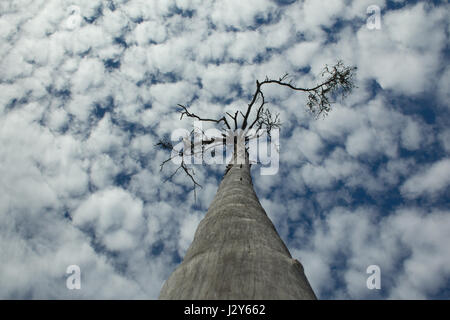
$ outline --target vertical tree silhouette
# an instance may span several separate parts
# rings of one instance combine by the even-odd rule
[[[245,112],[237,111],[233,114],[227,113],[220,119],[204,118],[190,112],[189,107],[179,104],[181,119],[185,116],[201,122],[211,122],[222,126],[220,134],[212,137],[194,129],[185,137],[182,149],[176,148],[169,139],[160,140],[157,146],[172,152],[172,156],[161,164],[161,171],[166,163],[177,157],[179,166],[169,179],[182,169],[193,183],[194,189],[202,186],[194,179],[194,171],[187,159],[193,156],[201,156],[215,147],[227,145],[232,147],[233,152],[217,192],[205,216],[199,224],[192,242],[182,262],[165,282],[160,293],[160,299],[317,299],[305,275],[301,263],[292,257],[260,203],[254,190],[250,171],[252,157],[249,151],[250,142],[264,134],[269,136],[281,126],[279,114],[273,114],[267,106],[262,87],[271,83],[308,94],[307,107],[317,117],[327,114],[331,109],[332,99],[338,96],[346,97],[354,87],[354,76],[356,67],[347,67],[339,60],[333,67],[325,66],[322,75],[325,79],[315,87],[309,88],[296,87],[288,78],[287,74],[277,80],[266,78],[263,82],[256,81],[256,90]]]

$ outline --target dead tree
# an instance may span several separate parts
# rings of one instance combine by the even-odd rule
[[[347,67],[340,61],[332,67],[325,66],[322,75],[325,79],[313,88],[303,88],[295,86],[288,78],[287,74],[276,80],[267,78],[263,82],[256,81],[256,89],[245,112],[227,113],[219,119],[205,118],[191,112],[187,106],[179,104],[180,120],[184,117],[192,118],[198,121],[222,125],[219,136],[210,137],[194,129],[185,138],[184,148],[177,151],[168,139],[161,139],[156,146],[172,151],[172,156],[161,164],[161,171],[166,163],[177,157],[181,164],[168,179],[172,178],[181,168],[196,187],[201,185],[195,180],[193,168],[188,166],[185,157],[202,154],[210,148],[222,145],[232,145],[233,152],[215,197],[206,215],[197,228],[193,242],[189,248],[181,265],[176,269],[165,283],[160,294],[160,299],[316,299],[315,295],[304,274],[302,265],[298,261],[293,259],[258,200],[253,188],[248,150],[249,141],[258,137],[263,133],[271,134],[272,130],[280,128],[281,124],[279,114],[273,114],[268,107],[262,88],[267,85],[274,84],[307,93],[307,107],[315,117],[325,115],[331,110],[332,100],[338,96],[346,97],[355,86],[354,81],[355,67]]]

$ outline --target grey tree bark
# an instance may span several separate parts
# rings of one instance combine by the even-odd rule
[[[247,160],[244,164],[229,164],[214,199],[209,208],[207,213],[197,228],[193,241],[182,262],[165,282],[161,290],[159,299],[185,299],[189,300],[206,299],[252,299],[256,300],[295,299],[317,299],[304,273],[302,265],[292,257],[260,203],[254,191],[249,165]]]

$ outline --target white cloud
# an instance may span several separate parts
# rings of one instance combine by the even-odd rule
[[[360,129],[352,133],[348,138],[346,142],[346,149],[350,155],[354,156],[365,155],[373,153],[379,153],[373,147],[376,140],[375,136],[370,128],[360,128]]]
[[[445,189],[450,183],[450,159],[446,158],[433,163],[430,167],[426,168],[412,176],[401,186],[401,190],[404,196],[408,198],[416,198],[422,196],[435,196]]]
[[[304,158],[308,161],[314,163],[319,162],[322,158],[320,152],[324,145],[321,138],[318,134],[313,131],[308,130],[304,130],[296,128],[293,132],[291,138],[286,143],[282,145],[282,150],[287,151],[285,152],[282,151],[282,161],[286,161],[291,164],[299,164],[299,159]]]
[[[357,32],[357,41],[359,57],[360,77],[374,77],[383,88],[395,90],[407,94],[417,94],[429,89],[434,80],[434,75],[439,69],[440,53],[445,37],[442,27],[444,23],[445,9],[441,8],[434,8],[426,10],[424,3],[418,3],[413,7],[409,6],[395,11],[389,12],[384,16],[381,30],[370,30],[364,26]]]
[[[204,88],[211,96],[224,97],[229,97],[231,86],[238,83],[237,75],[239,68],[238,64],[231,63],[229,64],[222,64],[218,66],[213,65],[209,65],[202,73],[202,81]]]
[[[406,128],[401,133],[402,144],[405,148],[411,150],[415,150],[419,148],[423,139],[424,135],[423,134],[422,129],[419,124],[415,121],[408,118]]]
[[[12,80],[16,78],[21,77],[29,76],[32,72],[32,65],[26,62],[23,56],[11,50],[10,52],[2,61],[0,65],[0,74],[2,79],[7,80]]]
[[[287,56],[292,65],[299,68],[305,67],[309,66],[315,55],[320,48],[320,43],[314,42],[302,42],[294,46],[287,51]]]
[[[187,82],[178,82],[172,83],[157,84],[150,87],[150,95],[153,101],[155,101],[155,107],[161,114],[168,113],[174,110],[177,105],[180,101],[190,101],[195,93],[197,88],[193,85]]]
[[[121,148],[121,147],[125,142],[127,138],[126,133],[121,130],[113,125],[110,114],[106,113],[104,117],[99,121],[96,127],[92,131],[86,143],[87,148],[94,154],[99,153],[109,152],[113,152]]]
[[[442,26],[447,15],[445,10],[438,9],[421,2],[414,6],[401,10],[387,14],[383,22],[388,28],[393,41],[407,48],[411,48],[417,50],[427,51],[431,49],[437,52],[444,46],[446,37],[445,30],[435,27]]]
[[[87,89],[94,89],[101,85],[104,81],[104,70],[103,63],[95,59],[83,59],[80,63],[77,70],[72,78],[72,86],[74,93],[86,92]]]
[[[265,45],[264,40],[258,32],[254,31],[249,31],[245,32],[241,32],[236,35],[235,36],[228,50],[230,57],[237,60],[242,59],[248,63],[252,63],[253,59],[264,50]]]
[[[124,31],[128,25],[129,21],[128,17],[120,9],[113,11],[108,10],[104,10],[102,16],[102,24],[106,32],[111,35],[117,37],[121,36]]]
[[[446,152],[450,152],[450,129],[444,129],[446,130],[442,130],[439,135],[439,139],[442,145]]]
[[[242,29],[255,25],[255,18],[266,18],[275,8],[274,4],[267,0],[258,0],[245,1],[245,2],[237,0],[227,1],[221,0],[214,3],[211,15],[212,22],[218,25],[221,29],[225,27],[232,27]]]
[[[319,3],[318,1],[308,0],[303,3],[303,12],[305,20],[305,24],[313,28],[319,25],[327,26],[331,26],[344,8],[345,8],[344,2],[342,0],[329,2],[325,5]]]
[[[441,101],[444,106],[450,106],[450,94],[447,88],[450,86],[450,67],[447,66],[438,83],[438,91],[439,97]]]
[[[114,161],[109,156],[105,154],[101,154],[99,157],[94,160],[91,167],[90,174],[91,181],[96,188],[102,189],[112,185],[114,180],[115,175],[119,174],[120,168],[116,163],[115,165]]]
[[[151,42],[161,43],[165,41],[167,36],[167,32],[164,26],[160,24],[155,21],[145,21],[147,22],[140,23],[134,30],[136,41],[139,46],[144,46]]]
[[[83,228],[93,227],[97,235],[109,250],[122,250],[134,248],[138,244],[138,240],[141,234],[143,221],[142,211],[143,207],[142,201],[138,199],[134,199],[130,194],[123,190],[118,188],[111,188],[93,194],[75,210],[73,218],[74,225]]]
[[[63,126],[67,124],[68,119],[68,115],[66,111],[63,108],[53,109],[49,116],[48,123],[49,128],[53,129],[54,130],[60,130]]]

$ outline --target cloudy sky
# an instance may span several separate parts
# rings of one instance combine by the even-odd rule
[[[217,1],[183,0],[1,0],[0,11],[0,299],[156,299],[164,281],[182,259],[218,187],[224,166],[197,166],[195,174],[204,189],[198,190],[195,204],[190,181],[179,173],[172,182],[162,183],[176,166],[169,163],[161,173],[158,166],[169,154],[153,148],[158,139],[177,128],[193,126],[175,112],[177,103],[190,105],[192,110],[209,117],[219,117],[226,111],[243,110],[253,94],[256,79],[277,78],[288,71],[296,85],[307,87],[319,81],[322,68],[339,60],[358,67],[357,88],[345,101],[338,100],[328,117],[316,120],[305,111],[305,96],[277,86],[263,88],[271,110],[280,112],[282,124],[280,147],[280,172],[273,176],[261,176],[256,166],[253,170],[255,188],[261,202],[294,257],[302,262],[314,291],[320,299],[425,299],[450,297],[450,215],[449,207],[450,163],[450,136],[449,5],[447,1],[316,0],[235,0]],[[81,290],[66,289],[67,266],[78,265],[81,269]],[[378,265],[381,270],[381,290],[367,290],[367,266]],[[367,28],[367,8],[374,4],[381,9],[380,28]]]

